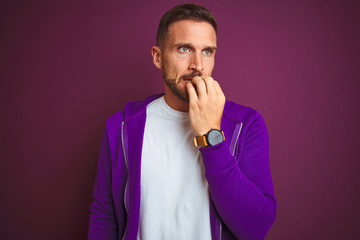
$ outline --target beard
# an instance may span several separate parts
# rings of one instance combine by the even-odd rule
[[[169,87],[173,94],[179,98],[181,100],[188,103],[189,101],[189,96],[187,91],[186,88],[183,90],[178,86],[176,78],[171,78],[167,76],[166,71],[167,73],[166,67],[163,66],[162,69],[162,73],[165,84]],[[199,72],[192,72],[194,73],[183,75],[178,79],[191,79],[196,76],[200,76],[203,75]]]
[[[181,100],[185,102],[189,102],[189,98],[188,93],[186,89],[180,89],[176,82],[176,79],[172,78],[166,78],[168,77],[164,74],[163,73],[163,78],[166,84],[170,89],[175,96],[176,96]]]

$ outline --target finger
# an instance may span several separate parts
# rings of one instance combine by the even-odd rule
[[[204,78],[202,78],[198,76],[195,77],[191,80],[193,81],[191,81],[196,89],[197,93],[199,98],[203,97],[207,95],[207,90],[206,85],[203,79]]]
[[[206,85],[207,90],[207,94],[212,96],[216,94],[216,87],[214,79],[211,77],[203,77],[203,79]]]
[[[217,94],[221,93],[222,90],[221,89],[220,84],[216,81],[214,79],[214,86],[213,84],[214,88],[214,92]]]
[[[217,97],[220,101],[220,102],[225,103],[226,99],[225,95],[220,86],[218,82],[215,83],[216,87]]]
[[[186,85],[187,90],[189,97],[189,102],[194,102],[192,101],[198,100],[198,96],[194,87],[192,83],[191,82],[187,82]]]

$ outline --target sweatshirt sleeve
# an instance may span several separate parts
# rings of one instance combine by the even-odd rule
[[[239,146],[243,148],[238,158],[233,157],[226,141],[211,147],[200,148],[204,163],[205,169],[205,176],[208,182],[211,195],[217,210],[222,220],[235,236],[239,239],[264,239],[268,231],[274,222],[276,214],[276,203],[269,165],[269,148],[268,135],[264,120],[259,113],[254,110],[252,116],[244,125],[244,130],[241,134],[245,134],[243,143]]]
[[[112,192],[111,169],[111,165],[109,143],[108,135],[105,129],[103,136],[99,156],[98,167],[97,174],[94,186],[93,195],[93,201],[90,206],[90,217],[89,226],[88,239],[94,240],[107,239],[112,240],[118,239],[118,228],[113,201]]]

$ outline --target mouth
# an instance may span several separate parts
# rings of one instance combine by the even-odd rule
[[[198,76],[202,76],[202,73],[198,72],[194,72],[190,74],[183,75],[182,78],[184,82],[191,82],[194,77]]]
[[[193,78],[184,78],[182,79],[186,82],[192,81]]]

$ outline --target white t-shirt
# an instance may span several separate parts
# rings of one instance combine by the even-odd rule
[[[209,194],[207,182],[204,176],[204,168],[200,152],[193,145],[192,141],[194,134],[189,121],[189,114],[184,112],[177,111],[168,106],[163,97],[155,100],[148,105],[143,144],[141,166],[141,196],[139,229],[137,238],[143,240],[174,240],[178,239],[191,240],[207,240],[211,239],[210,221],[209,212]]]

